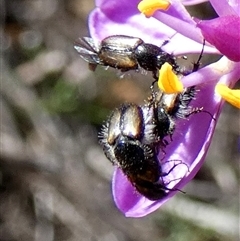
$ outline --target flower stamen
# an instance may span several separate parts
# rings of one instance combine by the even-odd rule
[[[168,63],[164,63],[159,71],[158,85],[159,89],[160,89],[167,94],[178,93],[182,92],[184,88],[182,83],[178,77],[172,70],[172,66]]]
[[[215,89],[216,93],[217,93],[225,100],[234,106],[240,109],[240,89],[231,89],[225,85],[220,83],[216,85]]]
[[[155,11],[160,10],[167,10],[170,6],[171,5],[169,1],[167,0],[142,0],[138,5],[138,10],[142,13],[147,17],[151,17],[154,13]]]

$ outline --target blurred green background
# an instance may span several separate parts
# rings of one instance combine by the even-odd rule
[[[240,147],[239,130],[239,111],[226,104],[217,126],[213,141],[204,165],[193,181],[188,184],[184,190],[187,194],[180,193],[154,213],[141,219],[125,218],[114,205],[111,194],[111,179],[113,168],[104,155],[98,143],[97,134],[101,125],[113,108],[124,102],[142,103],[148,96],[151,77],[131,72],[122,76],[118,71],[99,67],[94,73],[88,70],[86,63],[80,59],[73,47],[74,40],[81,36],[88,36],[87,21],[88,14],[94,7],[93,0],[12,0],[8,1],[0,1],[1,17],[1,97],[1,120],[0,199],[0,241],[150,241],[234,241],[239,239],[239,151]],[[191,8],[196,17],[204,13],[212,14],[209,4],[203,4],[195,9]],[[189,56],[189,62],[196,60],[198,56]]]

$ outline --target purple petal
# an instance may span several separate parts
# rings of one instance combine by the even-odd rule
[[[240,26],[240,17],[233,15],[230,16],[220,17],[212,20],[200,21],[197,26],[201,29],[203,35],[206,40],[217,48],[222,54],[226,56],[231,60],[236,61],[240,61],[240,30],[239,32]]]
[[[226,83],[227,85],[232,87],[236,81],[240,79],[240,62],[234,62],[223,56],[220,60],[201,69],[196,72],[194,72],[191,74],[186,76],[181,79],[185,87],[189,87],[189,86],[205,84],[207,82],[211,82],[215,83],[220,82]]]
[[[179,48],[173,50],[171,53],[175,55],[179,55],[183,54],[200,52],[202,48],[203,38],[201,31],[196,27],[196,23],[181,2],[182,1],[172,1],[171,6],[168,11],[157,11],[153,16],[162,23],[167,25],[176,31],[174,35],[171,39],[171,43]],[[215,49],[211,47],[206,45],[204,49],[205,53],[218,53]],[[166,50],[168,53],[169,51],[167,48]]]
[[[232,0],[210,0],[211,4],[218,15],[221,16],[234,15],[238,15],[236,5],[238,5],[239,5],[239,0],[236,1],[238,1],[238,4],[237,3],[237,2],[233,2],[236,0],[230,1]]]
[[[200,52],[202,48],[203,38],[201,31],[197,29],[195,24],[191,24],[189,23],[162,12],[158,12],[153,15],[159,20],[159,21],[169,25],[171,28],[175,30],[175,34],[171,36],[171,40],[169,44],[164,50],[173,54],[174,55],[180,55],[190,53],[196,53]],[[205,53],[217,53],[215,49],[211,47],[207,46],[205,46]],[[172,49],[172,46],[175,46],[175,49]],[[170,51],[170,46],[171,48],[172,51]]]

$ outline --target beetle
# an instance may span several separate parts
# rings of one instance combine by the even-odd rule
[[[159,47],[155,45],[149,43],[145,43],[142,39],[135,37],[124,35],[113,35],[105,38],[99,43],[96,43],[93,38],[85,37],[79,38],[75,43],[74,47],[83,59],[89,63],[90,69],[94,70],[98,65],[109,66],[114,68],[119,69],[123,72],[130,70],[138,70],[142,68],[147,71],[151,71],[155,80],[157,81],[158,71],[165,62],[168,62],[172,66],[174,71],[178,73],[180,72],[179,67],[176,62],[176,58],[172,55],[165,52]]]
[[[161,167],[157,157],[156,147],[155,145],[156,141],[155,124],[153,108],[141,107],[135,104],[127,104],[127,103],[114,110],[105,124],[99,134],[99,140],[107,157],[112,163],[120,168],[139,193],[151,200],[155,200],[159,199],[165,195],[165,185],[158,180],[162,174]]]
[[[168,175],[177,165],[175,165],[167,172],[162,171],[162,165],[158,158],[159,151],[164,152],[164,147],[169,144],[164,138],[168,136],[172,136],[174,132],[177,118],[186,118],[196,110],[189,106],[191,101],[195,95],[195,87],[191,87],[184,89],[183,93],[175,94],[167,94],[159,90],[150,97],[143,106],[130,103],[126,103],[115,109],[103,126],[99,134],[99,141],[107,158],[116,166],[120,168],[139,193],[151,200],[157,200],[167,195],[169,191],[181,190],[167,188],[167,184],[163,182],[163,177]],[[186,165],[183,161],[180,163]]]

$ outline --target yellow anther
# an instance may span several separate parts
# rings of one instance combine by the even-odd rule
[[[231,89],[225,85],[223,84],[217,84],[215,88],[216,93],[217,93],[225,100],[234,106],[240,109],[240,89]]]
[[[171,5],[169,1],[167,0],[142,0],[138,5],[138,10],[142,13],[147,17],[151,17],[154,13],[155,11],[160,10],[167,10],[170,6]]]
[[[177,93],[178,93],[182,92],[184,88],[182,83],[179,79],[177,75],[172,71],[172,66],[168,63],[164,63],[159,71],[158,87],[164,92],[168,94]]]

